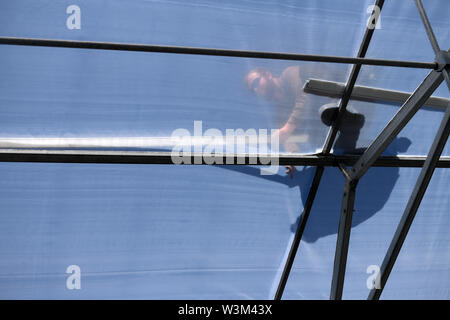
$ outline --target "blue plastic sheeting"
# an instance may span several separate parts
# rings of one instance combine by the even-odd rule
[[[114,137],[161,137],[168,138],[179,128],[187,130],[194,136],[194,121],[202,121],[201,131],[204,135],[208,129],[218,129],[224,136],[227,129],[265,129],[269,131],[278,128],[276,111],[271,104],[249,93],[244,83],[245,75],[257,65],[256,60],[193,56],[155,55],[116,52],[17,47],[2,47],[3,60],[1,64],[5,71],[1,76],[0,85],[3,93],[1,114],[0,145],[7,138],[84,138],[88,139]],[[319,108],[324,104],[338,101],[330,98],[311,95],[308,106],[308,112],[311,116],[300,125],[298,144],[302,153],[312,153],[321,148],[329,128],[320,121]],[[303,63],[304,67],[313,70],[312,74],[334,81],[345,81],[345,66],[331,66],[331,71],[319,64]],[[270,61],[271,71],[280,73],[292,63]],[[130,142],[128,147],[135,146]]]
[[[294,222],[299,207],[297,191],[284,184],[260,178],[258,169],[239,167],[116,165],[29,164],[2,164],[1,200],[3,204],[1,229],[0,296],[4,298],[163,298],[167,299],[248,298],[267,299],[290,234],[290,224]],[[79,265],[82,276],[81,289],[71,291],[66,289],[66,268],[70,265]],[[289,181],[287,177],[273,176],[282,181]]]
[[[277,76],[293,62],[261,60],[121,52],[102,52],[44,48],[2,47],[2,67],[6,70],[0,81],[3,103],[0,137],[150,137],[168,137],[178,128],[188,129],[192,134],[194,120],[202,120],[204,130],[215,128],[223,132],[227,129],[250,128],[271,130],[280,128],[272,105],[250,94],[244,84],[245,75],[255,67],[265,67]],[[294,52],[348,56],[355,55],[366,18],[364,3],[353,0],[351,10],[344,10],[334,1],[323,2],[320,7],[312,3],[306,6],[277,2],[223,2],[145,1],[87,1],[79,3],[81,11],[81,30],[68,30],[66,26],[66,3],[26,1],[4,3],[0,14],[3,33],[10,36],[18,36],[198,46],[221,48]],[[311,153],[322,147],[328,128],[321,123],[318,110],[320,106],[337,100],[311,96],[308,109],[311,117],[301,125],[298,139],[300,152]],[[306,75],[345,82],[349,65],[321,65],[304,63],[315,71]],[[330,46],[339,37],[341,46]],[[299,29],[306,36],[299,40]],[[34,19],[38,12],[40,19]]]
[[[343,299],[366,299],[369,293],[367,282],[374,272],[371,266],[381,266],[382,262],[418,176],[420,169],[406,168],[371,168],[358,184],[352,226]],[[449,201],[444,191],[448,186],[448,171],[444,169],[437,169],[428,189],[409,234],[382,296],[383,299],[447,299],[450,292],[449,277],[450,260],[449,237],[446,227],[450,221],[447,212]],[[336,232],[340,216],[341,194],[345,182],[339,170],[334,168],[326,168],[313,209],[301,243],[285,293],[284,297],[288,299],[327,299],[329,294],[336,242]]]
[[[435,55],[427,36],[417,8],[413,1],[406,3],[399,1],[386,1],[383,7],[379,28],[375,30],[373,37],[366,56],[373,58],[425,61],[434,61]],[[383,67],[363,66],[356,85],[360,85],[412,92],[418,87],[427,74],[428,70]],[[443,110],[435,110],[428,108],[422,108],[400,134],[412,142],[404,153],[412,155],[423,155],[427,154],[443,116]],[[362,129],[359,143],[362,147],[372,141],[398,110],[399,104],[382,104],[358,102],[362,114],[372,109],[371,121]],[[448,22],[449,3],[442,1],[422,1],[436,37],[441,46],[441,50],[449,50],[450,30]],[[450,97],[447,85],[443,83],[432,95],[448,98]],[[450,155],[449,143],[448,143],[443,155]]]
[[[314,174],[314,168],[298,168],[292,180],[281,167],[275,175],[262,176],[257,166],[199,166],[1,163],[0,168],[0,298],[63,299],[272,299]],[[277,74],[295,63],[284,61],[30,47],[0,46],[0,139],[39,138],[167,137],[178,127],[193,131],[194,121],[202,120],[204,129],[276,129],[274,106],[251,95],[245,87],[244,76],[254,67],[264,67]],[[349,56],[356,56],[369,14],[367,9],[373,1],[189,1],[3,1],[0,5],[0,35],[191,46]],[[381,298],[390,299],[450,299],[450,256],[448,183],[448,169],[437,169]],[[410,168],[371,168],[358,185],[343,298],[365,299],[369,292],[367,284],[373,266],[380,266],[420,170]],[[344,179],[338,168],[326,168],[284,295],[285,299],[327,299],[329,295]],[[413,1],[387,1],[383,9],[380,29],[376,29],[367,57],[433,62],[434,56]],[[384,153],[426,155],[444,112],[423,108]],[[357,84],[412,92],[427,74],[427,70],[363,66]],[[398,110],[399,105],[350,101],[349,105],[365,115],[366,121],[356,146],[365,148]],[[312,121],[304,122],[300,150],[308,154],[321,148],[328,129],[315,112],[322,104],[338,100],[311,96]],[[450,44],[449,2],[436,0],[423,3],[442,49]],[[345,82],[352,66],[304,63],[323,79]],[[81,8],[81,30],[66,28],[67,6],[74,4]],[[68,290],[66,269],[73,264],[81,269],[81,289]],[[433,95],[449,98],[447,87],[443,85]]]

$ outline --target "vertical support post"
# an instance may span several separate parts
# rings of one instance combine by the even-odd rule
[[[353,180],[348,177],[345,184],[338,231],[337,238],[335,255],[333,272],[330,296],[330,300],[341,300],[343,291],[347,258],[350,236],[356,189],[359,180]]]

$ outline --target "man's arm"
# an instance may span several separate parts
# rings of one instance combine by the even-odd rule
[[[281,128],[279,133],[280,139],[280,143],[284,143],[297,127],[299,124],[307,102],[307,96],[305,92],[300,88],[299,89],[300,91],[298,92],[292,112],[288,120],[285,125]]]
[[[297,126],[302,117],[302,114],[306,105],[307,101],[308,100],[307,95],[303,90],[302,88],[298,88],[299,91],[296,97],[295,104],[292,112],[287,122],[287,124],[289,124]]]

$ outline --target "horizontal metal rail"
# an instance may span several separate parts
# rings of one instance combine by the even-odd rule
[[[428,62],[406,61],[378,59],[359,58],[335,56],[271,52],[253,51],[235,50],[212,48],[155,45],[122,43],[103,42],[64,40],[29,38],[7,37],[0,37],[0,44],[7,45],[35,46],[46,47],[73,48],[85,49],[108,50],[163,53],[216,56],[234,57],[264,59],[304,61],[352,64],[415,68],[432,69],[437,69],[439,65],[435,62]]]
[[[412,93],[411,92],[399,91],[373,87],[355,85],[352,91],[351,99],[373,102],[384,102],[398,104],[402,105],[408,100]],[[305,84],[303,90],[308,93],[311,94],[336,98],[341,98],[345,89],[345,83],[311,78],[305,81]],[[430,107],[446,111],[445,110],[450,104],[450,99],[442,97],[432,96],[424,102],[424,107]]]
[[[38,162],[61,163],[86,163],[159,164],[173,165],[172,152],[136,151],[110,151],[88,150],[48,150],[36,149],[0,149],[0,162]],[[336,167],[340,165],[350,166],[355,164],[360,157],[357,155],[333,155],[313,154],[309,155],[293,154],[270,155],[236,154],[219,154],[214,157],[216,164],[224,163],[222,165],[246,165],[250,164],[267,165],[267,159],[273,165],[277,160],[279,165],[312,166],[332,166]],[[426,156],[380,156],[373,164],[373,166],[380,167],[422,167],[426,161]],[[204,154],[200,153],[191,153],[189,159],[191,164],[209,164],[204,159]],[[445,156],[440,158],[437,164],[437,168],[450,168],[450,157]],[[198,162],[194,161],[196,158],[202,160]],[[254,163],[250,160],[257,159]]]

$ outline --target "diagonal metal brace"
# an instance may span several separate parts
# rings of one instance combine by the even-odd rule
[[[441,50],[436,55],[436,61],[438,65],[438,67],[437,71],[443,71],[447,66],[447,69],[450,65],[450,52]]]
[[[365,173],[376,161],[389,144],[390,144],[418,110],[431,95],[443,80],[442,72],[438,72],[433,70],[429,74],[403,105],[393,118],[364,153],[357,161],[350,171],[340,166],[341,170],[346,178],[346,182],[344,191],[340,218],[337,239],[330,299],[339,301],[342,297],[345,275],[353,212],[355,199],[356,187],[359,180]],[[446,114],[450,112],[448,108]]]
[[[342,296],[345,277],[346,266],[349,244],[351,229],[356,189],[359,180],[354,180],[347,178],[344,189],[343,198],[339,223],[335,254],[334,265],[330,295],[330,300],[341,300]],[[346,172],[345,168],[343,172]]]
[[[376,283],[380,284],[380,288],[373,288],[368,296],[368,300],[378,300],[381,294],[401,249],[427,188],[430,181],[439,158],[447,142],[450,131],[450,109],[447,109],[437,134],[434,140],[424,165],[418,178],[414,189],[406,207],[382,264]]]
[[[350,171],[350,175],[352,179],[356,180],[361,178],[393,140],[430,96],[443,80],[442,72],[438,72],[433,70],[427,76],[424,80],[403,105],[396,114],[359,159]]]

